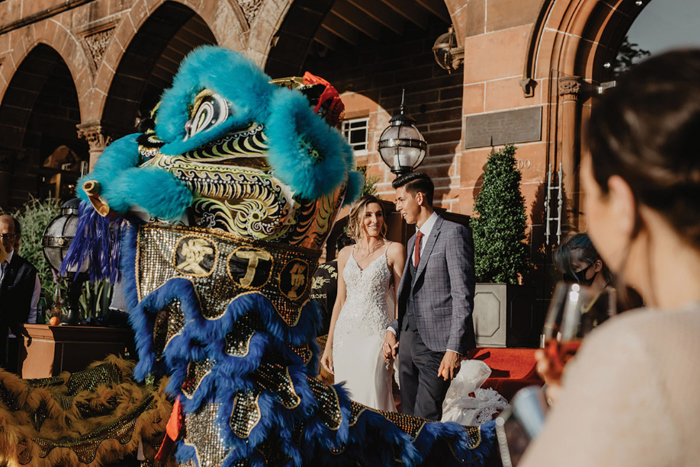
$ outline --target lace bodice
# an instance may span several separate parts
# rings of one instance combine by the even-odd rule
[[[334,345],[339,346],[343,344],[343,336],[352,333],[362,332],[368,335],[377,334],[383,337],[393,311],[388,302],[393,303],[392,297],[391,280],[392,276],[387,263],[386,251],[367,266],[363,271],[354,259],[354,249],[342,273],[346,286],[346,299],[335,327]]]

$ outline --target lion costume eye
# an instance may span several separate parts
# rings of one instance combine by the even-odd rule
[[[186,133],[183,142],[189,139],[201,132],[208,131],[228,118],[230,113],[229,105],[225,99],[218,94],[210,90],[202,90],[196,97],[192,108],[190,112],[190,119],[186,122],[185,127]]]

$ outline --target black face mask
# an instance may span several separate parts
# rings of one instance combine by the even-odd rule
[[[588,270],[596,264],[594,262],[587,267],[581,271],[568,273],[564,273],[563,276],[564,281],[569,282],[575,282],[587,286],[591,286],[596,277],[598,273],[597,271],[590,279],[586,279],[586,275]]]

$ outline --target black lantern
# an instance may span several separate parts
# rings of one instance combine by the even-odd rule
[[[427,144],[420,131],[416,128],[414,119],[405,114],[404,96],[402,94],[402,100],[400,110],[400,114],[391,118],[389,126],[384,130],[380,137],[378,144],[378,149],[384,163],[390,168],[391,172],[398,176],[405,173],[411,172],[421,164],[426,154]]]
[[[42,244],[44,255],[51,267],[59,273],[62,262],[66,255],[76,233],[77,229],[80,200],[76,198],[64,203],[61,207],[61,211],[60,215],[54,218],[45,229],[42,240]],[[67,271],[71,276],[77,272],[81,273],[87,271],[88,266],[87,261],[83,263],[80,271],[75,271],[74,268]]]
[[[447,33],[440,35],[435,42],[432,48],[436,62],[442,68],[446,70],[450,73],[460,67],[464,59],[464,47],[457,47],[456,36],[452,27],[450,27]]]
[[[66,256],[77,230],[80,200],[76,198],[66,202],[61,207],[61,214],[53,219],[46,228],[42,240],[42,245],[45,258],[53,269],[60,275],[61,264]],[[88,261],[84,261],[79,272],[74,268],[68,268],[64,277],[70,280],[68,299],[68,314],[62,318],[61,324],[75,324],[79,321],[78,302],[82,289],[82,283],[87,279]]]

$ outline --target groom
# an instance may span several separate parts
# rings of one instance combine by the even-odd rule
[[[399,366],[402,412],[438,421],[442,415],[442,404],[451,380],[459,373],[461,357],[476,346],[472,317],[475,283],[472,234],[466,227],[443,219],[434,212],[432,205],[434,184],[426,174],[413,172],[400,176],[392,183],[396,193],[396,208],[408,224],[416,224],[417,232],[409,240],[407,250],[409,256],[398,289],[398,320],[394,320],[387,331],[383,348],[385,359],[389,359],[399,351]]]

